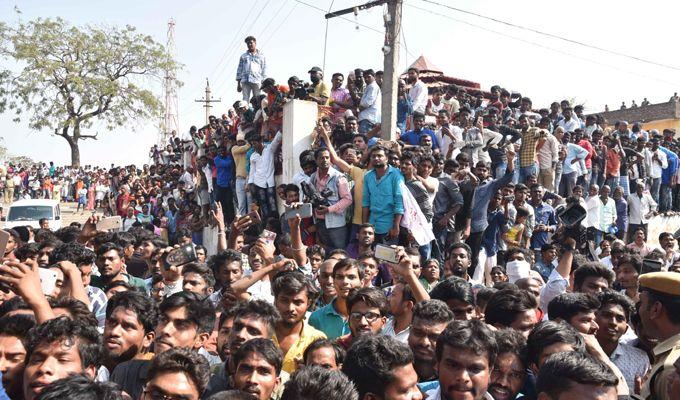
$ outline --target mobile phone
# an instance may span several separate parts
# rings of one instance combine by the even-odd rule
[[[113,216],[111,217],[107,217],[100,220],[96,225],[96,229],[99,231],[103,231],[120,230],[122,225],[122,220],[120,216]]]
[[[259,237],[264,239],[267,244],[275,245],[274,244],[276,237],[276,233],[265,229]]]
[[[41,290],[44,295],[51,295],[54,291],[56,287],[57,275],[56,271],[44,268],[38,268],[41,284]]]
[[[0,230],[0,257],[4,257],[7,245],[9,241],[10,235],[8,232],[4,230]]]
[[[197,261],[197,257],[194,245],[190,243],[182,246],[178,248],[171,250],[167,255],[164,263],[166,267],[173,266],[183,265],[188,263]]]
[[[296,214],[299,214],[301,218],[308,218],[312,216],[312,203],[303,203],[297,208],[293,208],[286,205],[286,213],[285,218],[287,219],[294,218]]]
[[[393,264],[397,264],[399,261],[397,258],[397,249],[390,246],[385,245],[377,244],[375,250],[375,257],[380,260]]]

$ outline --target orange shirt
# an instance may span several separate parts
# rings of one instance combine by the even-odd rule
[[[616,150],[608,149],[607,152],[606,176],[611,177],[619,176],[620,170],[621,159],[619,154]]]

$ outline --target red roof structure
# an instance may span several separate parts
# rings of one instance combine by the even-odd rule
[[[472,92],[481,91],[485,97],[489,97],[490,93],[481,89],[481,85],[479,83],[450,76],[444,74],[442,70],[434,65],[434,64],[423,55],[420,55],[400,77],[406,80],[408,69],[417,68],[420,72],[419,77],[426,85],[430,91],[436,87],[442,88],[452,84],[456,85],[460,88],[464,88],[468,93]]]

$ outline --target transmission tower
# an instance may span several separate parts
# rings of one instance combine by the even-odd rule
[[[171,132],[175,131],[177,136],[181,136],[179,131],[178,96],[176,73],[175,69],[168,69],[165,74],[164,85],[165,109],[163,121],[159,138],[159,144],[166,144]],[[176,59],[175,32],[175,21],[171,18],[168,23],[166,51],[172,59]]]

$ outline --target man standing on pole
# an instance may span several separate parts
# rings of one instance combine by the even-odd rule
[[[240,58],[238,68],[236,74],[237,90],[243,93],[243,100],[248,102],[252,96],[258,96],[260,93],[260,85],[262,81],[266,76],[266,63],[265,56],[256,48],[257,42],[253,36],[249,36],[244,40],[247,45],[248,51],[242,54]]]

